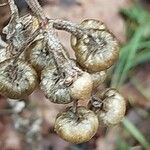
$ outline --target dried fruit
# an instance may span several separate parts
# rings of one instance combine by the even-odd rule
[[[57,67],[49,67],[45,68],[42,72],[41,77],[41,81],[40,85],[41,89],[44,93],[47,98],[51,100],[49,101],[60,104],[64,104],[72,102],[72,100],[70,96],[70,93],[68,87],[65,87],[63,79],[61,79],[59,74],[56,68]]]
[[[15,63],[13,63],[14,60],[12,59],[10,59],[5,61],[1,63],[0,64],[0,93],[3,95],[13,99],[18,99],[28,95],[32,93],[35,88],[37,84],[37,75],[33,68],[27,63],[21,60],[19,60]]]
[[[118,91],[114,89],[107,89],[102,95],[100,99],[95,98],[89,103],[90,109],[91,109],[96,112],[97,116],[98,116],[99,122],[101,125],[108,126],[112,126],[118,124],[123,118],[125,114],[126,108],[126,104],[125,100],[120,93],[116,92]]]
[[[27,50],[26,57],[26,59],[30,60],[29,61],[36,70],[36,71],[41,72],[41,71],[44,67],[54,65],[53,55],[52,52],[49,51],[47,45],[48,44],[44,41],[44,37],[40,36],[38,40],[36,40],[33,42],[32,43]]]
[[[81,75],[80,74],[70,87],[70,91],[71,91],[70,93],[72,98],[74,99],[81,100],[86,100],[90,98],[93,86],[93,82],[90,74],[86,72],[82,72]]]
[[[96,115],[92,111],[87,109],[84,107],[78,107],[77,110],[77,112],[72,112],[74,111],[70,108],[69,110],[65,111],[62,113],[58,114],[58,115],[55,122],[55,130],[60,137],[69,142],[77,144],[89,141],[95,134],[97,132],[98,126],[98,119]]]
[[[103,25],[96,29],[89,23],[91,21],[89,20],[85,21],[87,22],[83,21],[83,27],[81,22],[81,27],[83,28],[83,32],[81,36],[81,30],[79,36],[76,33],[76,37],[72,35],[71,40],[71,44],[73,49],[74,49],[76,57],[78,62],[82,67],[86,69],[90,72],[97,72],[108,69],[110,67],[115,63],[118,58],[119,54],[119,48],[118,43],[114,36],[107,30],[103,30],[106,29],[102,26],[105,26]],[[103,27],[104,28],[102,30],[101,27]],[[86,31],[84,34],[84,30]]]

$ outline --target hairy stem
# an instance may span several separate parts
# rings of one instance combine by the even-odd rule
[[[70,22],[72,21],[68,21],[57,19],[56,20],[48,20],[51,22],[52,21],[53,23],[53,27],[56,29],[60,30],[64,30],[72,34],[77,37],[81,37],[84,33],[85,35],[85,31],[80,27],[80,25]]]

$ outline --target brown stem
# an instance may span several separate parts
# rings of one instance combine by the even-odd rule
[[[57,37],[56,32],[53,27],[52,24],[51,24],[47,22],[45,26],[45,22],[47,21],[47,18],[44,13],[42,8],[38,2],[37,0],[26,0],[26,2],[27,2],[29,6],[35,14],[40,20],[42,22],[42,26],[41,27],[45,33],[45,37],[50,51],[53,53],[54,59],[55,60],[57,65],[55,66],[62,67],[66,61],[69,65],[70,61],[68,57],[68,55],[63,46],[58,38],[58,35]]]
[[[78,40],[79,39],[84,35],[86,35],[95,41],[95,37],[94,39],[93,37],[90,33],[88,29],[85,29],[79,25],[71,22],[70,21],[66,21],[58,19],[54,20],[51,19],[48,21],[53,23],[53,26],[55,29],[67,31],[68,32],[75,36]]]
[[[53,27],[56,29],[60,30],[64,30],[70,33],[79,38],[80,37],[84,34],[87,34],[86,31],[81,28],[80,25],[78,25],[69,21],[62,20],[58,19],[54,20],[50,20],[48,21],[53,22]]]

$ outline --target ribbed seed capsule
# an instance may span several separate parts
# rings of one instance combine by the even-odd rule
[[[75,114],[71,109],[71,108],[68,110],[59,114],[58,115],[55,122],[55,130],[60,137],[65,140],[69,142],[77,144],[89,141],[95,134],[97,132],[98,126],[98,119],[96,115],[92,111],[87,109],[84,107],[79,107],[78,106],[77,111]]]
[[[109,31],[105,29],[104,25],[100,25],[100,27],[99,28],[93,27],[95,25],[91,25],[91,21],[89,20],[87,20],[83,22],[83,26],[81,22],[81,27],[86,31],[85,35],[84,33],[78,37],[76,35],[76,37],[72,35],[71,40],[71,44],[73,49],[74,49],[77,60],[80,65],[84,68],[88,70],[88,72],[97,72],[108,69],[110,67],[115,63],[118,58],[119,54],[119,48],[118,43],[114,36]]]
[[[96,112],[97,116],[98,116],[99,122],[101,125],[108,126],[112,126],[118,124],[123,118],[125,114],[126,108],[126,104],[125,99],[116,91],[118,90],[113,89],[109,89],[105,91],[99,101],[97,99],[92,102],[92,106],[91,109]],[[90,105],[91,107],[91,104]],[[92,108],[93,107],[95,108]]]
[[[35,88],[37,84],[37,75],[34,69],[27,63],[21,60],[18,60],[14,65],[13,63],[13,59],[10,59],[5,61],[1,63],[0,64],[0,93],[5,96],[9,98],[16,99],[18,99],[28,95],[32,93]]]
[[[63,79],[60,79],[60,76],[57,71],[56,67],[49,67],[45,68],[42,72],[41,77],[41,81],[40,85],[41,89],[44,93],[47,98],[52,102],[60,104],[64,104],[72,102],[72,100],[70,96],[70,92],[68,88],[69,87],[65,87]]]
[[[26,15],[16,20],[16,24],[13,17],[12,19],[11,17],[9,24],[3,29],[3,33],[6,34],[7,39],[12,42],[7,45],[7,46],[0,51],[0,62],[5,61],[3,60],[9,59],[17,55],[25,42],[29,37],[29,35],[31,35],[38,29],[39,25],[38,19],[33,16],[29,15]],[[25,60],[25,52],[21,52],[23,53],[18,57],[21,59]]]
[[[66,77],[62,77],[58,72],[57,68],[55,67],[46,67],[42,72],[41,77],[41,81],[40,85],[42,90],[48,99],[52,102],[60,104],[65,104],[69,103],[73,101],[73,99],[81,99],[81,100],[90,98],[93,85],[93,83],[91,77],[88,73],[84,72],[82,72],[82,74],[76,78],[75,78],[71,76]]]
[[[45,42],[43,37],[42,37],[39,39],[34,41],[29,47],[26,54],[27,54],[26,57],[26,59],[30,60],[29,61],[36,70],[36,71],[41,72],[41,71],[44,67],[54,65],[54,61],[52,56],[52,52],[51,54],[49,50],[48,51],[47,43]]]

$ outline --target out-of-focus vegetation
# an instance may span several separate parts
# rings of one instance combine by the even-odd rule
[[[123,9],[122,8],[121,13],[126,20],[127,24],[127,34],[128,40],[126,44],[122,46],[118,63],[115,68],[114,71],[112,79],[112,84],[111,82],[112,87],[117,87],[119,88],[125,81],[129,76],[130,73],[135,66],[146,61],[150,61],[150,13],[145,10],[137,3],[135,3],[131,8],[127,9]]]
[[[122,46],[118,63],[115,67],[113,71],[113,74],[111,82],[111,86],[119,89],[128,79],[135,86],[138,91],[142,93],[147,99],[148,100],[150,100],[150,97],[148,93],[144,91],[140,83],[132,74],[137,65],[147,62],[150,62],[150,13],[143,8],[142,7],[139,3],[135,2],[133,6],[127,9],[122,9],[121,12],[122,16],[125,18],[127,27],[127,43],[123,45]],[[149,150],[150,148],[150,142],[148,138],[147,140],[138,129],[126,118],[125,118],[122,123],[123,123],[123,127],[139,142],[144,149]],[[118,144],[118,149],[121,150],[127,150],[131,148],[124,140],[119,139]]]

